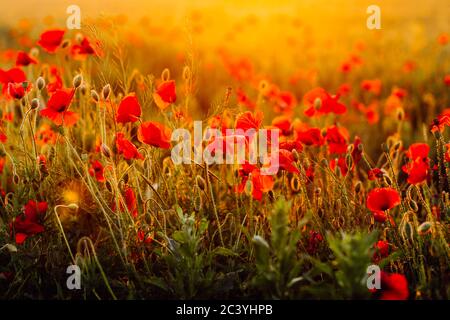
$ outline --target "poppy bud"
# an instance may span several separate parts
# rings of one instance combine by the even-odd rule
[[[385,183],[389,186],[393,185],[392,184],[392,181],[390,177],[388,175],[384,175],[383,178]]]
[[[191,78],[191,71],[189,67],[187,66],[185,66],[183,70],[183,72],[182,76],[185,81],[189,81]]]
[[[34,98],[34,100],[33,98],[30,104],[32,110],[33,108],[33,110],[38,108],[40,104],[39,100],[38,98]]]
[[[322,100],[320,98],[316,98],[314,101],[314,107],[317,111],[318,110],[321,108],[322,104]]]
[[[67,39],[63,41],[61,45],[61,48],[65,48],[69,46],[70,42],[71,41]]]
[[[404,223],[401,228],[401,232],[400,232],[403,239],[408,240],[413,240],[413,235],[414,235],[413,231],[413,227],[411,223],[408,221]]]
[[[426,221],[419,226],[417,230],[419,235],[424,235],[428,234],[432,232],[432,223],[427,221]]]
[[[100,149],[102,153],[106,158],[110,158],[111,156],[111,151],[109,147],[104,143],[102,143]]]
[[[87,87],[83,84],[82,84],[79,89],[81,93],[81,95],[84,95],[82,96],[86,95],[87,89]]]
[[[37,47],[33,47],[32,49],[31,47],[30,54],[31,56],[35,57],[35,58],[39,56],[39,49]]]
[[[357,147],[357,148],[359,152],[363,152],[364,148],[362,143],[359,143]]]
[[[402,141],[399,141],[395,143],[394,146],[394,150],[398,151],[401,147],[402,145]]]
[[[358,181],[355,186],[355,193],[359,193],[361,191],[362,187],[362,182],[360,181]]]
[[[346,156],[345,161],[346,161],[346,165],[348,169],[351,169],[353,165],[353,159],[350,153],[349,152]]]
[[[73,79],[73,87],[76,89],[82,84],[83,78],[81,74],[76,75]]]
[[[47,84],[45,83],[45,79],[43,77],[39,77],[36,82],[36,86],[40,92],[45,86]]]
[[[401,121],[403,120],[405,116],[405,112],[404,112],[403,108],[398,108],[397,111],[397,118],[400,122]]]
[[[388,145],[386,143],[382,143],[381,147],[383,151],[383,152],[388,153],[389,153],[390,150],[389,149]]]
[[[292,191],[296,193],[300,191],[300,181],[298,177],[297,176],[293,176],[290,181],[290,186]]]
[[[296,149],[293,149],[292,152],[293,157],[295,162],[299,161],[300,156]]]
[[[108,84],[104,86],[102,90],[102,96],[104,100],[107,100],[110,94],[111,90],[111,88],[109,84]]]
[[[100,98],[98,94],[95,90],[91,90],[91,96],[93,100],[97,103],[99,102]]]
[[[354,146],[355,145],[351,144],[347,147],[347,153],[352,153],[354,150]]]
[[[206,189],[206,181],[201,176],[197,175],[196,178],[196,183],[200,190],[205,191]]]

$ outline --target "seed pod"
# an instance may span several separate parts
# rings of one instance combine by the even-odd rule
[[[419,226],[417,230],[419,235],[424,235],[428,234],[432,232],[432,226],[433,226],[432,222],[430,222],[426,221]]]
[[[91,96],[93,100],[97,103],[99,102],[100,98],[98,94],[95,90],[91,90]]]
[[[204,178],[198,175],[196,177],[196,184],[199,188],[201,191],[205,191],[206,189],[206,182]]]
[[[404,119],[405,115],[404,109],[402,108],[398,108],[397,111],[397,117],[398,121],[402,121]]]
[[[109,147],[104,143],[102,143],[100,149],[102,153],[106,158],[110,158],[111,156],[111,151]]]
[[[83,81],[83,78],[81,74],[76,75],[73,79],[73,86],[75,89],[79,88]]]
[[[39,108],[40,103],[38,98],[34,98],[34,100],[33,98],[30,104],[31,108],[32,109],[34,109],[32,110]]]
[[[294,193],[299,193],[301,184],[299,178],[297,176],[293,176],[290,181],[290,185],[291,189]]]
[[[104,100],[107,100],[108,99],[111,92],[111,89],[110,84],[108,84],[104,86],[102,90],[102,96]]]
[[[38,77],[38,79],[36,81],[36,86],[40,92],[44,87],[45,87],[46,83],[44,78],[42,77]]]

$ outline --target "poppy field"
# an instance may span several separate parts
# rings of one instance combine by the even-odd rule
[[[48,2],[31,17],[30,9],[4,18],[0,28],[0,299],[307,299],[446,300],[450,298],[450,232],[450,7],[442,0],[405,6],[405,0],[380,1],[381,29],[369,29],[365,1],[319,1],[314,5],[306,1],[250,1],[244,4],[220,0],[213,2],[153,1],[130,1],[129,10],[115,11],[80,0],[81,28],[67,28],[65,7]],[[266,162],[249,160],[254,136],[229,134],[227,129],[270,133],[267,156],[276,158],[276,170],[268,174]],[[177,131],[186,135],[181,162],[173,156],[182,147]],[[246,158],[239,162],[229,150],[230,144]],[[219,138],[204,133],[214,129]]]

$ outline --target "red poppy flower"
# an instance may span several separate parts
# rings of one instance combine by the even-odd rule
[[[94,46],[92,45],[87,37],[83,37],[83,38],[79,44],[76,44],[72,45],[70,50],[73,57],[77,60],[83,60],[89,55],[98,55],[98,52],[99,48],[94,48]],[[96,43],[96,47],[99,47],[99,43]]]
[[[74,125],[78,119],[78,115],[74,112],[68,110],[73,98],[75,91],[74,89],[60,89],[55,92],[50,98],[47,104],[46,108],[40,111],[41,116],[49,118],[52,121],[57,125],[61,125],[63,124],[69,126]]]
[[[10,82],[9,84],[8,82],[8,92],[11,97],[11,98],[19,100],[23,98],[25,95],[26,91],[24,87],[23,83],[14,83]]]
[[[377,79],[373,79],[375,80],[363,80],[361,83],[361,88],[366,91],[370,92],[376,95],[379,95],[381,92],[381,80]]]
[[[362,149],[360,149],[361,141],[361,139],[357,136],[355,136],[353,147],[352,156],[354,164],[358,164],[362,157]]]
[[[280,169],[293,173],[299,173],[299,169],[294,165],[295,160],[293,155],[291,151],[283,149],[279,149],[279,163]]]
[[[236,91],[237,100],[238,104],[247,108],[251,110],[254,110],[256,106],[256,103],[249,98],[242,89],[238,88]]]
[[[286,136],[290,135],[292,130],[291,131],[292,122],[289,116],[283,115],[275,117],[272,121],[272,125],[279,129],[280,129],[282,135]]]
[[[444,76],[444,83],[446,86],[450,86],[450,74],[448,74]]]
[[[45,50],[50,53],[54,53],[56,50],[61,44],[64,36],[65,30],[53,29],[55,30],[49,30],[41,34],[38,44]]]
[[[24,71],[19,68],[12,68],[10,69],[5,71],[5,70],[0,69],[0,83],[3,85],[2,90],[3,95],[7,92],[9,83],[20,83],[20,84],[26,81],[26,76],[24,72]]]
[[[346,162],[345,157],[340,157],[337,159],[332,159],[330,162],[330,168],[334,171],[336,167],[337,166],[338,166],[343,176],[346,176],[349,170],[349,169]]]
[[[375,168],[368,171],[368,179],[371,180],[381,179],[383,177],[384,173],[382,170],[378,168]]]
[[[15,240],[17,244],[21,244],[29,237],[44,231],[44,226],[40,222],[44,217],[46,213],[48,206],[46,202],[37,202],[31,199],[24,207],[24,212],[15,218],[10,225],[11,232],[14,231],[15,235]]]
[[[57,67],[53,66],[51,67],[50,68],[50,80],[47,85],[47,90],[49,93],[53,93],[60,89],[62,89],[63,85],[62,76],[61,78],[60,72]]]
[[[347,149],[348,133],[346,129],[341,127],[337,127],[335,124],[327,129],[325,139],[328,144],[330,154],[331,153],[341,154],[346,153]]]
[[[391,273],[391,274],[381,271],[381,293],[380,300],[404,300],[408,299],[409,295],[408,283],[406,278],[404,275],[396,273]]]
[[[116,147],[118,151],[118,154],[123,154],[123,156],[126,160],[135,159],[143,159],[143,157],[138,151],[136,147],[133,143],[128,140],[124,138],[124,134],[122,132],[118,132],[116,136]]]
[[[376,188],[370,191],[367,198],[367,208],[374,213],[375,218],[380,222],[384,222],[386,218],[385,211],[389,210],[397,206],[401,203],[401,199],[399,193],[395,189],[388,187],[384,188]]]
[[[347,96],[351,91],[351,85],[348,83],[342,83],[344,84],[340,85],[338,89],[336,94],[342,96]]]
[[[280,91],[276,93],[278,94],[272,96],[271,100],[274,104],[274,111],[277,113],[291,114],[293,109],[296,105],[297,104],[297,100],[294,94],[288,91]]]
[[[295,132],[296,138],[302,143],[309,146],[313,145],[318,146],[320,146],[324,144],[325,140],[320,129],[316,128],[298,129],[296,127]]]
[[[299,152],[303,150],[303,147],[300,141],[299,140],[295,140],[289,139],[291,140],[280,140],[279,143],[279,149],[283,149],[287,150],[292,151],[295,149],[298,153]]]
[[[236,191],[240,193],[244,192],[248,180],[251,178],[251,185],[252,197],[256,200],[261,201],[262,199],[263,193],[270,191],[273,187],[274,183],[273,177],[269,175],[261,175],[259,168],[246,162],[242,166],[242,167],[239,171],[239,175],[242,179],[240,184],[237,186]]]
[[[426,181],[428,177],[429,169],[429,160],[428,155],[430,147],[424,143],[413,143],[409,148],[406,155],[410,160],[407,164],[402,167],[403,171],[409,175],[407,181],[411,184],[419,184]]]
[[[246,111],[246,112],[239,114],[236,119],[235,128],[244,130],[244,132],[250,129],[258,130],[260,127],[262,123],[263,117],[263,113],[259,111],[254,113],[254,114],[249,111]]]
[[[97,160],[91,162],[91,166],[89,170],[89,174],[97,180],[97,181],[102,183],[106,181],[105,177],[104,176],[104,168],[102,164]]]
[[[127,186],[126,186],[124,190],[124,199],[128,210],[133,217],[137,217],[138,216],[137,203],[136,196],[133,189],[131,187]]]
[[[311,230],[309,233],[308,245],[306,251],[307,249],[308,254],[312,255],[315,254],[318,248],[318,247],[323,240],[323,237],[319,232]]]
[[[133,123],[137,121],[141,115],[141,107],[134,93],[131,93],[122,99],[119,105],[117,112],[116,118],[117,122],[121,123],[125,123],[129,122]]]
[[[431,125],[431,131],[434,132],[438,131],[443,132],[443,131],[446,126],[450,126],[450,107],[449,109],[445,109],[438,117],[434,119]]]
[[[27,53],[23,51],[19,51],[17,55],[16,64],[16,66],[27,66],[31,64],[37,64],[38,61]]]
[[[149,121],[150,122],[145,122],[140,125],[138,132],[138,139],[142,142],[152,146],[161,148],[165,149],[169,149],[171,145],[170,141],[171,137],[171,130],[163,125],[157,122],[153,122]]]
[[[307,108],[304,112],[306,116],[311,117],[317,115],[330,114],[328,113],[342,114],[346,112],[347,110],[346,106],[338,102],[340,95],[338,94],[333,97],[324,89],[319,87],[311,90],[305,94],[303,98],[303,102]]]
[[[156,91],[153,95],[154,100],[156,104],[161,110],[165,110],[168,106],[176,101],[176,92],[175,81],[173,80],[166,80],[168,81],[164,81],[159,85],[158,86]]]
[[[389,255],[389,244],[387,241],[381,240],[374,244],[375,250],[375,252],[373,258],[374,261],[379,261]]]

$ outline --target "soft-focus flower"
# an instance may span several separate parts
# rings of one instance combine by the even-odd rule
[[[345,153],[347,150],[348,132],[344,128],[333,125],[327,129],[325,139],[328,144],[329,150],[330,153],[341,154]]]
[[[340,96],[339,94],[332,96],[324,89],[319,87],[311,90],[305,94],[303,98],[303,102],[307,108],[304,112],[306,116],[311,117],[317,115],[330,114],[328,113],[342,114],[346,112],[347,110],[346,106],[338,101]]]
[[[141,107],[134,93],[132,93],[123,98],[120,103],[117,112],[116,119],[118,123],[125,123],[130,122],[132,123],[137,121],[141,115]]]
[[[106,180],[104,176],[104,168],[100,161],[96,160],[95,160],[91,162],[91,166],[89,169],[89,174],[97,180],[97,181],[102,183],[106,181]]]
[[[55,29],[54,30],[50,30],[46,31],[40,35],[40,39],[37,43],[45,50],[50,53],[54,53],[61,44],[65,33],[65,30]]]
[[[381,271],[381,293],[380,300],[404,300],[408,299],[409,295],[408,284],[406,277],[404,275],[396,273],[391,273],[391,274]]]
[[[18,216],[14,218],[13,222],[10,225],[10,229],[15,235],[15,240],[17,244],[22,244],[27,238],[32,236],[36,234],[44,232],[44,227],[41,222],[45,215],[48,207],[47,202],[37,202],[33,200],[29,200],[29,201],[24,207],[24,212]]]
[[[176,101],[176,92],[175,81],[173,80],[167,80],[158,85],[156,92],[153,95],[154,100],[156,104],[161,110],[165,110],[168,106]]]
[[[125,138],[124,134],[122,132],[118,132],[116,136],[116,147],[119,155],[121,153],[126,160],[135,159],[143,159],[143,157],[139,152],[134,144]]]
[[[246,162],[242,166],[242,167],[239,171],[239,175],[242,179],[240,184],[237,186],[236,191],[240,193],[244,192],[248,183],[252,184],[251,185],[251,193],[253,198],[258,201],[262,200],[263,193],[270,191],[273,187],[274,183],[273,177],[269,175],[261,175],[259,168]]]
[[[161,148],[165,149],[169,149],[171,145],[170,141],[171,137],[171,130],[162,124],[156,122],[148,121],[150,122],[145,122],[140,125],[138,132],[138,137],[139,141],[152,146]]]
[[[31,64],[37,64],[37,59],[27,53],[23,51],[19,51],[17,55],[16,64],[16,66],[27,66]]]
[[[410,160],[407,164],[402,167],[403,171],[408,174],[408,182],[411,184],[419,184],[426,181],[428,177],[429,169],[429,160],[428,155],[430,147],[424,143],[413,143],[409,148],[406,155]]]

